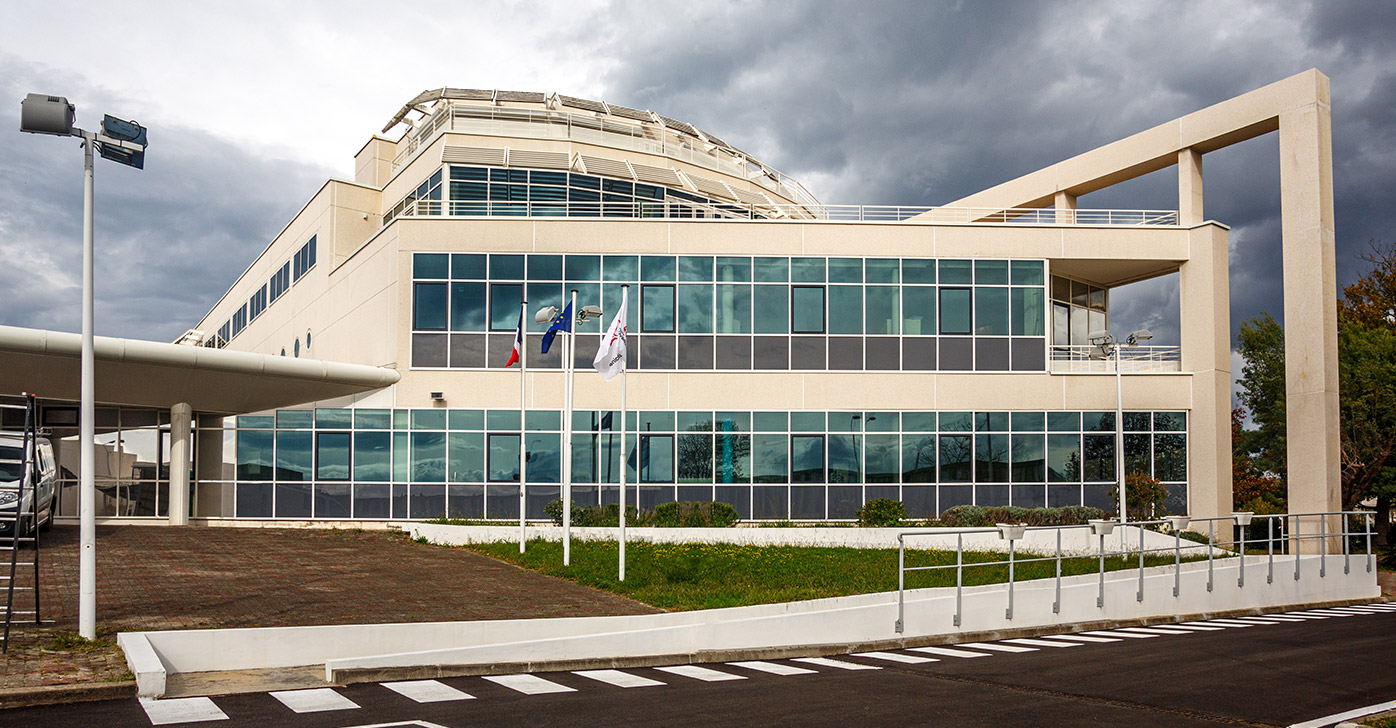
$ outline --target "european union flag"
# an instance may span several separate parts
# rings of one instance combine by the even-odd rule
[[[572,312],[572,304],[569,302],[560,313],[555,316],[552,320],[542,339],[541,353],[547,354],[554,338],[559,331],[571,332]]]

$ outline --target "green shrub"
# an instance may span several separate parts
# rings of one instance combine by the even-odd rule
[[[940,514],[940,521],[943,525],[953,527],[991,527],[998,523],[1022,523],[1032,526],[1082,525],[1091,520],[1102,519],[1106,516],[1100,509],[1080,506],[1073,506],[1061,508],[1034,508],[962,505],[950,508]]]
[[[653,510],[640,510],[631,504],[626,506],[626,523],[632,526],[686,527],[732,527],[740,520],[736,510],[730,505],[719,502],[683,502],[662,504]],[[602,506],[584,506],[573,503],[570,524],[579,527],[615,527],[619,525],[619,504],[609,504]],[[556,526],[562,523],[563,505],[561,500],[553,500],[545,506],[544,512]]]
[[[1164,504],[1167,497],[1167,487],[1160,481],[1143,472],[1131,472],[1126,475],[1127,501],[1129,521],[1158,520],[1170,514]],[[1117,513],[1119,508],[1119,488],[1116,484],[1112,489],[1112,500]]]
[[[1185,529],[1179,532],[1179,536],[1181,539],[1203,544],[1209,544],[1210,542],[1209,538],[1204,534]]]
[[[731,505],[720,502],[698,501],[700,502],[678,502],[661,504],[654,509],[654,525],[660,527],[733,527],[739,520],[739,515]]]
[[[857,518],[860,526],[875,527],[883,527],[896,526],[906,514],[904,504],[898,500],[883,498],[877,498],[866,502],[863,508],[857,511]]]

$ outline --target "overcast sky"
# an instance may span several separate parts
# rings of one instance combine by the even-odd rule
[[[328,177],[352,178],[352,155],[403,103],[422,90],[445,86],[556,91],[648,109],[698,125],[801,181],[825,202],[935,206],[1313,67],[1331,76],[1339,286],[1366,272],[1356,255],[1370,239],[1396,240],[1396,52],[1396,1],[1298,2],[792,2],[616,2],[379,4],[338,2],[160,3],[5,3],[0,11],[0,323],[72,331],[80,329],[81,154],[76,141],[18,133],[19,102],[28,91],[64,95],[78,106],[78,124],[90,127],[105,113],[138,120],[151,130],[145,171],[97,161],[97,328],[103,334],[169,341],[194,324]],[[1230,226],[1233,325],[1264,310],[1281,316],[1277,140],[1273,134],[1206,155],[1206,215]],[[1176,275],[1122,289],[1114,296],[1113,329],[1153,328],[1162,343],[1177,343]],[[1172,169],[1080,199],[1081,207],[1176,209],[1176,179]]]

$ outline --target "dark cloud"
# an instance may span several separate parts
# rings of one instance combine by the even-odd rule
[[[169,341],[197,322],[329,174],[327,170],[263,156],[195,129],[142,117],[150,132],[151,146],[142,172],[98,158],[95,167],[96,326],[99,334]],[[0,254],[8,264],[0,268],[0,323],[72,331],[80,330],[82,203],[82,154],[76,140],[20,133],[17,103],[0,106],[0,158],[6,159],[7,173],[0,178]],[[121,102],[80,77],[61,77],[45,69],[0,56],[0,99],[18,100],[28,91],[66,94],[78,107],[78,125],[90,129],[103,111],[122,116]]]

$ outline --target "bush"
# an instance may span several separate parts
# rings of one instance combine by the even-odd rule
[[[877,498],[866,502],[863,507],[856,512],[858,525],[868,527],[885,527],[896,526],[906,515],[904,504],[898,500],[883,498]]]
[[[1091,520],[1102,519],[1106,516],[1101,509],[1079,506],[1073,506],[1061,508],[1033,508],[961,505],[953,507],[942,512],[939,519],[942,524],[952,527],[991,527],[998,523],[1022,523],[1032,526],[1082,525]]]
[[[732,527],[740,520],[736,510],[730,505],[719,502],[683,502],[662,504],[653,510],[640,510],[631,504],[626,507],[626,525],[639,526],[682,527]],[[615,527],[619,525],[619,504],[609,504],[602,506],[584,506],[573,503],[570,525],[581,527]],[[553,500],[545,506],[544,512],[555,525],[561,525],[563,512],[562,500]]]
[[[1126,481],[1129,521],[1157,520],[1169,515],[1164,503],[1167,497],[1167,488],[1162,482],[1142,472],[1131,472],[1126,475]],[[1112,488],[1112,499],[1117,513],[1119,508],[1118,484]]]

